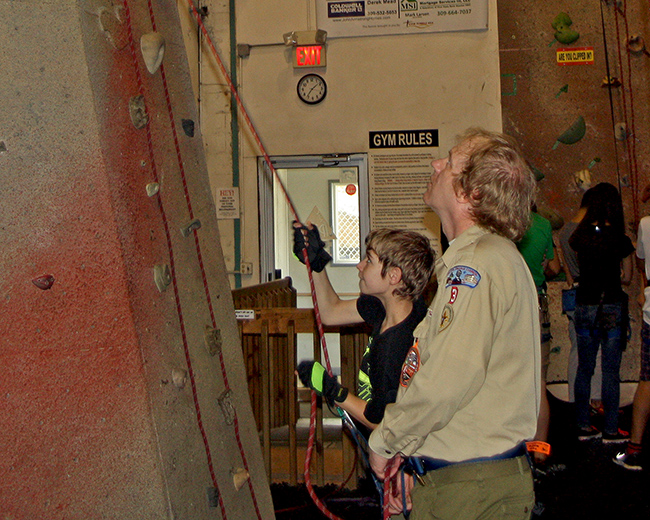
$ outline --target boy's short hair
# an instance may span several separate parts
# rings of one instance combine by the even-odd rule
[[[389,269],[393,267],[399,268],[402,273],[402,286],[394,290],[395,295],[408,299],[413,300],[422,295],[433,274],[435,255],[428,238],[417,232],[402,230],[378,229],[370,232],[366,239],[366,249],[374,251],[382,265],[381,275],[385,276]]]

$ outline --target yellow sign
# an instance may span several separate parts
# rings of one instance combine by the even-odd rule
[[[558,48],[556,52],[557,65],[577,65],[594,64],[594,52],[593,47],[582,47],[580,48]]]

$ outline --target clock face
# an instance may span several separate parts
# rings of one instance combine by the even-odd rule
[[[297,86],[297,91],[300,99],[307,104],[316,104],[320,102],[325,98],[327,91],[327,86],[324,79],[320,76],[316,74],[307,74],[300,79]]]

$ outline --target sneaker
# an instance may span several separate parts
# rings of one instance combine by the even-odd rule
[[[642,470],[641,457],[641,452],[637,452],[629,454],[625,451],[619,453],[613,458],[613,462],[629,470],[638,471]]]
[[[601,433],[598,429],[593,426],[589,426],[585,428],[578,428],[578,440],[583,441],[600,438],[601,437]]]
[[[627,442],[629,439],[629,432],[624,431],[619,428],[615,434],[609,434],[603,431],[602,437],[602,441],[604,444],[619,443]]]

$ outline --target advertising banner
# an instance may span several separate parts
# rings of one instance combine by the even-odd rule
[[[374,35],[407,34],[430,32],[484,30],[488,29],[488,0],[316,0],[318,28],[327,31],[329,37],[344,37]]]

